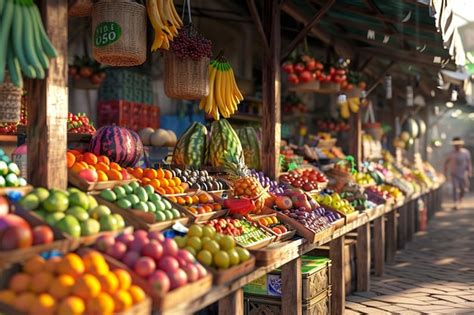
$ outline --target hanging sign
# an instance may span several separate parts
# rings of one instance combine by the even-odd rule
[[[96,28],[94,34],[94,44],[96,47],[100,47],[108,45],[113,43],[117,41],[120,37],[122,33],[122,29],[121,29],[120,25],[115,22],[101,22]]]

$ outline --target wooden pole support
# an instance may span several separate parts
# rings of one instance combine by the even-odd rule
[[[415,220],[417,216],[416,216],[415,212],[417,209],[417,200],[412,200],[407,206],[407,222],[408,220],[407,229],[407,241],[411,241],[413,240],[413,236],[415,232]]]
[[[357,244],[356,248],[357,266],[357,291],[370,291],[370,275],[371,257],[370,234],[370,223],[366,223],[357,229]]]
[[[374,253],[375,275],[378,276],[382,276],[384,272],[385,254],[385,221],[384,216],[380,216],[374,220]]]
[[[282,314],[295,315],[302,315],[302,285],[301,262],[301,258],[299,257],[287,263],[281,267],[282,287]]]
[[[397,247],[397,225],[396,210],[392,210],[386,214],[387,218],[386,235],[386,253],[387,251],[386,259],[388,263],[394,263]]]
[[[404,205],[398,209],[399,214],[398,229],[399,227],[398,244],[398,248],[400,249],[404,249],[406,244],[407,238],[407,230],[408,232],[407,225],[407,204]]]
[[[67,168],[66,161],[67,139],[67,115],[68,111],[67,68],[68,10],[67,1],[57,0],[42,0],[40,7],[43,17],[43,24],[51,42],[56,49],[58,56],[50,60],[50,65],[47,76],[44,80],[33,80],[27,84],[28,100],[27,106],[28,116],[27,136],[28,158],[28,180],[32,185],[50,188],[58,188],[63,189],[67,188]]]
[[[362,163],[362,124],[361,120],[360,111],[359,112],[351,114],[350,118],[351,130],[352,137],[349,149],[349,154],[353,156],[356,164],[356,168],[359,169]]]
[[[219,300],[218,305],[219,315],[244,315],[244,296],[243,289],[241,288],[228,295],[224,298]]]
[[[345,238],[344,235],[340,237],[333,240],[329,243],[330,249],[330,257],[332,265],[331,270],[332,293],[331,298],[331,314],[336,315],[340,315],[344,314],[345,310],[345,288],[344,265],[344,240]]]

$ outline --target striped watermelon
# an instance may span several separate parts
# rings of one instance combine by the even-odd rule
[[[129,130],[129,131],[134,139],[135,141],[135,151],[136,149],[135,159],[132,161],[130,166],[136,166],[139,162],[143,156],[144,147],[140,137],[138,133],[132,130]]]
[[[139,159],[143,151],[143,146],[140,141],[138,146],[134,136],[128,129],[117,126],[105,126],[98,129],[92,139],[90,145],[90,152],[91,152],[97,155],[105,155],[112,161],[117,163],[123,167],[134,166],[133,162]]]

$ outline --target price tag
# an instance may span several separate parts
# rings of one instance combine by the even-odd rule
[[[122,29],[121,29],[120,25],[114,22],[102,22],[97,26],[95,30],[94,41],[94,45],[97,47],[102,47],[113,43],[117,41],[120,37],[122,33]]]

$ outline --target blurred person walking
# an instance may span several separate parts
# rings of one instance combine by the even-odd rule
[[[471,155],[469,151],[463,147],[465,142],[459,137],[454,137],[451,143],[454,148],[447,156],[444,167],[444,172],[447,177],[450,171],[453,189],[453,195],[454,209],[458,210],[463,200],[465,192],[469,189],[469,177],[472,177],[472,172]]]

